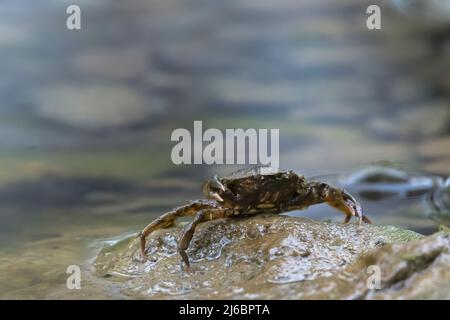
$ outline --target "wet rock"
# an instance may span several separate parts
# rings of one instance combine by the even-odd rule
[[[116,241],[109,242],[99,254],[95,262],[96,274],[109,284],[112,280],[120,291],[131,297],[167,299],[176,294],[178,298],[258,298],[265,299],[276,298],[280,299],[305,297],[312,298],[318,297],[325,298],[341,297],[327,294],[329,288],[327,279],[337,281],[358,259],[361,255],[390,243],[400,244],[422,237],[416,233],[387,226],[364,225],[314,221],[310,219],[271,215],[259,215],[246,218],[240,218],[210,222],[199,226],[188,251],[195,273],[191,274],[185,272],[177,251],[177,240],[182,228],[180,227],[157,231],[148,238],[148,260],[144,263],[140,260],[138,239],[131,237]]]
[[[351,266],[345,269],[343,273],[344,283],[335,275],[330,282],[334,288],[334,293],[341,298],[374,299],[450,299],[450,234],[448,229],[434,235],[404,244],[394,244],[385,246],[364,256]],[[376,289],[369,289],[367,285],[370,265],[378,267],[381,277],[380,286]]]

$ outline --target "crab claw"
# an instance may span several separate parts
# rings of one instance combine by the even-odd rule
[[[220,195],[214,192],[210,192],[209,195],[209,197],[218,201],[218,202],[222,202],[224,201],[222,197],[218,196]]]
[[[205,196],[209,199],[213,199],[219,202],[223,202],[225,200],[218,194],[226,193],[227,189],[222,183],[219,179],[218,176],[214,176],[214,177],[203,185],[202,189]]]
[[[226,190],[225,186],[221,183],[217,176],[214,176],[212,180],[210,182],[210,188],[215,189],[221,190],[223,192],[227,191]]]

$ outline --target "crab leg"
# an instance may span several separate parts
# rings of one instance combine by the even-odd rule
[[[194,201],[188,204],[174,209],[164,214],[153,221],[142,230],[138,235],[139,238],[140,236],[141,252],[142,257],[144,260],[146,255],[145,251],[146,237],[156,230],[162,228],[166,228],[171,226],[175,223],[176,218],[186,216],[192,216],[201,210],[209,208],[212,209],[217,207],[217,204],[209,201],[200,201]]]
[[[287,205],[287,209],[290,210],[302,209],[315,204],[324,203],[324,202],[342,212],[345,214],[344,223],[348,223],[353,216],[358,217],[360,223],[363,221],[367,223],[371,223],[370,219],[366,216],[362,214],[362,209],[359,203],[346,191],[344,189],[336,188],[328,184],[319,182],[312,182],[308,191],[305,195],[299,196],[292,199]]]
[[[196,228],[199,223],[222,218],[226,217],[229,209],[223,208],[218,208],[214,209],[204,209],[199,211],[195,216],[191,223],[186,226],[181,237],[179,241],[178,248],[179,253],[181,256],[188,269],[191,270],[189,259],[188,255],[187,255],[186,251],[193,237]]]
[[[344,223],[348,223],[353,216],[359,217],[359,223],[363,222],[367,223],[371,223],[370,219],[367,216],[363,215],[361,205],[347,192],[343,189],[335,188],[331,186],[328,186],[324,199],[327,204],[339,210],[345,214]]]

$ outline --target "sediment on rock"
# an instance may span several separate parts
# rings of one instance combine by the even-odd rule
[[[389,226],[379,226],[353,223],[319,222],[308,219],[273,215],[260,215],[250,217],[220,220],[203,224],[198,228],[188,251],[195,273],[191,274],[186,272],[177,251],[177,242],[182,226],[157,231],[148,238],[148,261],[141,262],[138,239],[131,237],[107,246],[101,251],[95,262],[96,274],[109,282],[113,280],[120,291],[131,297],[165,299],[171,298],[200,299],[220,298],[231,299],[302,299],[377,298],[376,294],[367,289],[367,266],[380,264],[383,286],[378,294],[394,294],[388,292],[395,282],[405,281],[440,257],[445,243],[433,245],[429,244],[424,249],[421,243],[428,240],[416,233]],[[405,264],[396,252],[406,253],[420,251],[416,264]]]

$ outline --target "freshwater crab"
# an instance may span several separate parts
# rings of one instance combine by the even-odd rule
[[[171,227],[174,223],[176,218],[186,216],[194,216],[192,222],[186,226],[179,241],[178,250],[186,266],[190,270],[190,262],[186,252],[198,224],[204,222],[227,217],[249,215],[264,213],[271,213],[278,214],[289,211],[303,209],[315,204],[325,203],[339,210],[345,214],[344,224],[349,222],[352,216],[358,217],[360,222],[371,223],[368,217],[362,214],[361,206],[352,196],[343,189],[334,187],[326,183],[315,181],[309,181],[303,176],[290,171],[286,171],[270,167],[261,167],[257,166],[237,171],[228,176],[220,178],[217,175],[202,185],[202,190],[207,200],[192,201],[188,204],[174,209],[164,214],[145,227],[139,235],[141,242],[141,253],[144,260],[146,255],[145,249],[146,237],[157,229]]]

